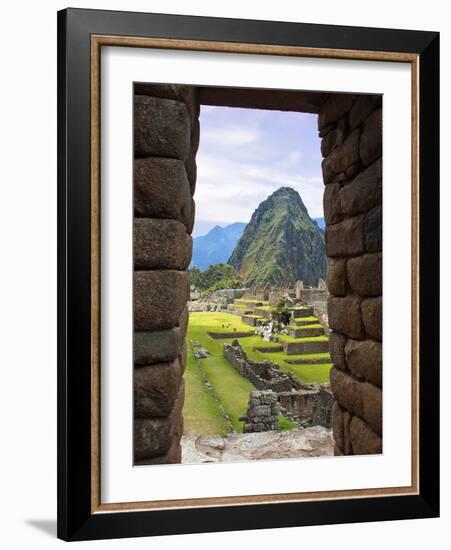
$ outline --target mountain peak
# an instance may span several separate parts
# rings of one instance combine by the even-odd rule
[[[310,285],[316,285],[319,278],[325,278],[326,262],[324,235],[315,222],[311,219],[299,193],[291,187],[281,187],[259,204],[231,256],[229,262],[243,277],[247,286],[259,284],[269,284],[273,285],[291,283],[301,280]]]
[[[210,229],[206,235],[210,235],[214,233],[220,233],[224,228],[218,225],[216,225]]]
[[[278,202],[283,202],[287,201],[291,204],[298,205],[305,213],[309,213],[308,212],[300,195],[299,192],[292,188],[287,186],[284,186],[279,188],[270,195],[266,200]]]
[[[300,198],[298,191],[297,191],[291,187],[287,186],[282,186],[273,192],[270,196],[286,195],[297,196]]]

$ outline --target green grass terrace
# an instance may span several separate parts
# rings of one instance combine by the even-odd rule
[[[185,373],[186,393],[184,409],[184,433],[202,435],[215,434],[224,435],[232,430],[242,432],[244,423],[238,418],[246,413],[249,395],[254,388],[250,382],[239,374],[235,369],[223,356],[223,342],[230,342],[241,333],[247,333],[251,335],[237,338],[250,359],[257,361],[270,360],[279,365],[282,370],[293,373],[300,382],[307,383],[321,383],[329,381],[330,359],[328,353],[287,355],[281,351],[260,352],[253,348],[275,347],[273,342],[264,343],[260,336],[256,336],[247,324],[242,323],[240,317],[227,312],[191,312],[190,316],[187,337],[188,359]],[[200,342],[201,346],[209,352],[209,357],[196,360],[193,354],[193,342]],[[279,419],[281,429],[291,429],[298,426],[284,417]],[[327,340],[326,336],[296,340]],[[287,358],[291,361],[301,360],[303,364],[286,363]]]

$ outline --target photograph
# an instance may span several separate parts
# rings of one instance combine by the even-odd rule
[[[193,464],[377,454],[383,453],[382,415],[382,126],[383,95],[341,92],[213,87],[135,82],[133,129],[133,266],[134,334],[133,339],[134,465]]]
[[[433,542],[441,550],[450,533],[451,399],[446,399],[451,380],[446,341],[451,330],[451,245],[450,186],[451,34],[445,2],[399,4],[386,0],[370,5],[354,0],[313,2],[260,2],[75,0],[69,7],[61,0],[38,2],[7,3],[3,9],[2,164],[2,347],[2,537],[4,549],[53,550],[67,542],[83,542],[83,550],[106,548],[126,550],[288,550],[300,548],[335,550],[427,549]]]
[[[438,242],[439,36],[435,31],[184,15],[75,9],[58,13],[58,243],[58,345],[58,536],[67,541],[293,527],[437,517],[439,506]]]

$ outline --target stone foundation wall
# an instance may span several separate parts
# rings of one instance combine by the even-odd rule
[[[295,292],[292,288],[286,287],[288,288],[271,288],[268,294],[268,302],[271,307],[276,307],[282,298],[288,297],[292,299],[296,298]]]
[[[288,411],[293,415],[297,417],[312,417],[314,413],[318,399],[319,392],[317,388],[310,390],[303,390],[284,392],[278,393],[278,400],[282,408]]]
[[[328,315],[328,301],[329,293],[327,289],[305,288],[296,287],[296,298],[300,299],[304,302],[313,307],[313,313],[323,327],[326,334],[329,334]]]
[[[226,306],[231,303],[236,299],[240,298],[245,294],[246,290],[244,289],[220,289],[212,292],[209,298],[212,302]]]
[[[277,397],[283,413],[295,420],[310,418],[309,425],[314,426],[320,425],[328,429],[331,427],[331,413],[334,403],[334,397],[330,389],[329,384],[302,384],[301,389],[289,392],[278,393]]]
[[[275,395],[282,412],[295,420],[310,418],[310,425],[321,425],[330,429],[330,418],[332,406],[334,399],[328,385],[308,384],[302,384],[290,373],[280,371],[278,366],[269,361],[260,363],[256,363],[248,358],[238,341],[234,341],[232,344],[224,343],[223,350],[224,356],[241,375],[249,380],[257,390],[261,390],[262,394],[269,391]]]
[[[311,423],[312,426],[319,425],[324,427],[328,429],[331,427],[331,419],[333,407],[335,403],[334,396],[330,389],[330,386],[321,386],[316,405],[312,418]]]
[[[265,288],[266,289],[260,289],[252,288],[247,290],[243,296],[243,298],[248,298],[260,300],[264,301],[268,301],[269,297],[269,290]]]
[[[332,420],[336,454],[373,454],[382,452],[382,100],[381,96],[342,94],[331,95],[320,108],[318,121],[323,159],[322,168],[325,187],[324,204],[326,251],[328,258],[328,288],[331,295],[328,304],[328,318],[330,329],[330,352],[334,365],[331,371],[331,387],[337,403],[333,407]]]
[[[182,411],[184,399],[183,373],[186,365],[186,347],[184,343],[188,319],[189,279],[187,269],[191,258],[192,244],[191,232],[193,228],[195,209],[193,197],[196,181],[196,166],[195,157],[199,141],[199,102],[195,88],[187,86],[136,84],[134,92],[134,346],[134,456],[136,464],[176,463],[181,461],[180,439],[183,431]]]
[[[326,289],[310,288],[303,288],[301,289],[299,288],[295,290],[295,297],[310,305],[314,305],[317,303],[327,303],[328,293]]]
[[[271,390],[275,392],[288,392],[293,389],[303,386],[289,373],[280,371],[278,365],[268,361],[258,363],[248,358],[245,352],[241,347],[238,341],[234,341],[232,344],[224,343],[223,348],[223,355],[241,375],[249,380],[256,389],[261,390]]]
[[[245,422],[243,430],[244,433],[249,433],[276,430],[278,429],[278,416],[279,408],[276,394],[270,390],[264,391],[254,391],[250,393],[247,414],[239,419]]]

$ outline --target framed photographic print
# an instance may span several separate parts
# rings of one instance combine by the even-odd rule
[[[439,514],[438,235],[439,35],[429,32],[70,9],[58,13],[59,127],[59,206],[58,537],[74,540],[432,517]]]

